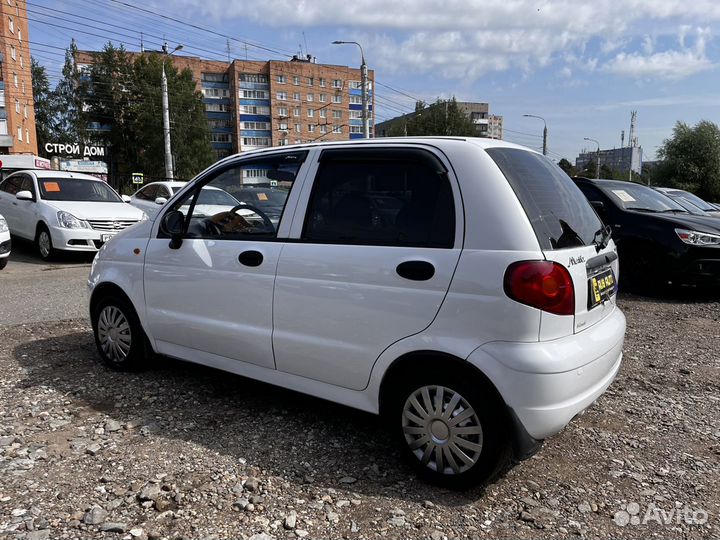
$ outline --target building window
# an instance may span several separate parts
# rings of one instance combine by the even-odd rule
[[[280,84],[286,83],[286,76],[284,75],[277,75],[276,81],[278,82],[276,83],[282,83]]]
[[[314,84],[314,78],[312,77],[308,77],[307,80],[308,86],[313,86]]]
[[[269,99],[269,92],[262,90],[241,90],[241,98],[248,99]],[[211,89],[214,90],[216,89]]]
[[[12,16],[10,16],[9,19],[9,28],[10,32],[14,34],[14,20]],[[20,138],[21,141],[22,139],[22,137],[18,137]]]
[[[350,95],[349,100],[350,104],[362,104],[362,100],[361,96]]]
[[[301,124],[295,124],[295,132],[300,133],[301,131]]]
[[[279,107],[278,110],[278,115],[281,117],[287,117],[288,115],[288,108],[286,107]]]
[[[205,112],[229,112],[231,106],[227,104],[218,103],[205,103]]]
[[[362,126],[350,126],[350,133],[363,133],[363,129]]]
[[[26,143],[29,144],[30,142],[30,136],[29,131],[27,128],[25,131],[25,135]]]
[[[223,73],[209,73],[203,72],[201,75],[201,80],[207,82],[228,82],[227,74]]]
[[[342,96],[340,95],[334,95],[333,98],[333,103],[342,103]]]
[[[242,129],[253,130],[271,130],[270,122],[265,122],[243,121],[242,124]]]
[[[16,50],[13,44],[12,46],[11,44],[10,49],[11,57],[13,60],[17,60]]]
[[[352,119],[362,119],[362,111],[358,110],[350,110],[349,113],[349,118]]]
[[[276,97],[279,100],[287,100],[287,92],[283,92],[285,91],[281,92],[277,92]]]
[[[341,119],[342,117],[342,111],[338,110],[333,110],[333,119]]]
[[[350,81],[349,85],[351,89],[362,89],[362,82],[360,81]]]
[[[325,103],[327,100],[327,95],[323,93],[319,95],[319,101],[323,103]]]
[[[293,84],[295,85],[299,85],[300,83],[300,77],[298,76],[293,76]]]
[[[18,29],[18,39],[21,44],[22,44],[23,37],[22,39],[22,33],[21,29]]]
[[[284,146],[288,145],[288,140],[286,139],[282,139],[278,141],[278,146]]]
[[[211,142],[218,143],[232,143],[232,134],[228,133],[211,133],[210,138]]]
[[[286,122],[280,122],[279,125],[279,129],[283,131],[287,131],[288,129],[288,123]]]
[[[295,107],[293,110],[293,116],[298,117],[301,115],[301,108],[299,107]]]
[[[21,56],[20,54],[19,61],[21,68],[24,68],[24,64],[22,55]]]
[[[314,133],[315,131],[315,124],[309,124],[308,126],[308,130],[310,133]]]
[[[270,107],[266,106],[242,105],[240,110],[241,114],[266,115],[270,115]]]
[[[17,136],[18,140],[22,142],[23,138],[22,137],[22,129],[23,128],[19,127],[17,129]]]
[[[230,97],[230,89],[208,88],[202,88],[201,91],[205,98],[226,98]]]
[[[7,135],[8,133],[7,120],[5,119],[0,119],[0,135]]]
[[[326,85],[326,80],[324,78],[320,78],[319,81],[319,86],[321,87],[325,87]]]
[[[269,137],[243,137],[243,142],[241,143],[245,146],[270,146],[271,142]]]
[[[314,116],[315,110],[313,109],[308,109],[308,114],[306,115],[310,118],[313,118]]]
[[[20,113],[20,103],[18,99],[16,99],[15,102],[15,109],[16,113]]]
[[[332,85],[333,88],[342,88],[342,80],[340,79],[334,79]]]
[[[28,118],[28,107],[26,103],[24,106],[24,118]]]
[[[300,101],[301,97],[300,93],[299,92],[295,92],[294,94],[293,92],[293,100],[298,101]]]
[[[327,133],[327,125],[323,124],[321,125],[320,126],[320,133],[325,134]]]
[[[267,84],[268,80],[267,76],[263,74],[243,73],[239,76],[241,82]]]
[[[313,102],[314,100],[314,94],[310,93],[308,94],[307,94],[306,98],[308,102]]]
[[[332,132],[335,133],[342,133],[342,126],[333,126],[333,128]]]
[[[318,111],[320,119],[321,118],[326,118],[327,116],[327,110],[323,108]]]

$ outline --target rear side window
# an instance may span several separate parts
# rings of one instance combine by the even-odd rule
[[[544,156],[523,150],[511,148],[492,148],[485,150],[501,170],[510,184],[524,209],[531,223],[542,249],[549,250],[577,247],[592,244],[596,234],[602,227],[601,222],[583,194],[563,171]]]
[[[324,152],[310,199],[303,236],[306,241],[323,243],[448,248],[453,248],[455,236],[455,211],[450,181],[441,163],[427,152],[414,150],[386,149],[379,150],[359,149]]]

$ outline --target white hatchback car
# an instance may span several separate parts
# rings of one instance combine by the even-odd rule
[[[0,271],[6,267],[11,251],[11,239],[9,229],[6,221],[4,217],[0,214]]]
[[[510,457],[525,458],[602,395],[620,368],[626,320],[614,301],[619,261],[610,234],[580,191],[560,168],[537,152],[501,141],[465,138],[409,138],[326,143],[245,153],[224,159],[200,174],[166,204],[158,218],[121,233],[99,251],[89,277],[91,320],[100,357],[113,369],[143,368],[151,352],[218,368],[386,416],[412,465],[427,479],[458,488],[490,478]],[[203,186],[235,191],[259,170],[288,193],[277,227],[258,207],[244,203],[210,217],[193,210]]]
[[[118,232],[148,217],[143,212],[131,206],[104,182],[92,176],[62,171],[26,170],[11,174],[0,183],[0,212],[5,216],[11,233],[18,237],[34,241],[43,260],[51,259],[57,250],[94,252]]]

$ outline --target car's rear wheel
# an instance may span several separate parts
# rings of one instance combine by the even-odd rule
[[[48,228],[42,223],[38,228],[36,236],[36,244],[39,255],[45,261],[52,260],[56,253],[52,243],[52,239]]]
[[[129,303],[122,298],[114,296],[107,296],[99,301],[94,307],[92,314],[92,323],[97,349],[104,364],[113,370],[122,371],[134,371],[140,369],[146,365],[147,353],[147,339],[135,311]]]
[[[503,404],[495,392],[481,381],[438,373],[414,378],[402,385],[388,411],[391,426],[406,458],[421,477],[433,483],[456,489],[462,489],[491,480],[511,457]]]

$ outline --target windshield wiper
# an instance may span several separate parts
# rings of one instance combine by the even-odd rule
[[[607,247],[610,239],[612,230],[609,225],[605,225],[594,233],[593,242],[596,247],[596,253]]]
[[[659,211],[654,209],[641,207],[628,207],[625,209],[629,210],[636,211],[653,213],[657,213]]]

